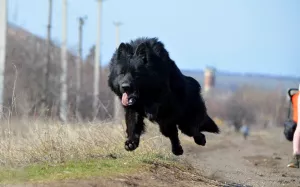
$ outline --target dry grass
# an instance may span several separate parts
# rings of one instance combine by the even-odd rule
[[[156,126],[152,124],[148,125],[147,133],[142,136],[140,147],[135,152],[129,152],[125,151],[124,146],[125,137],[124,128],[121,124],[118,125],[110,123],[71,124],[62,125],[56,122],[26,121],[17,120],[9,123],[2,123],[0,130],[0,163],[2,167],[15,167],[26,166],[37,163],[47,163],[52,164],[63,163],[75,160],[83,160],[112,157],[134,156],[152,154],[159,154],[168,157],[172,156],[168,146],[160,146],[165,144],[169,145],[168,140],[157,133],[158,131]]]

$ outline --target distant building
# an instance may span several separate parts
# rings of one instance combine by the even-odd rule
[[[209,67],[205,69],[204,74],[204,92],[208,92],[209,91],[213,88],[215,87],[215,72],[216,72],[215,68]]]

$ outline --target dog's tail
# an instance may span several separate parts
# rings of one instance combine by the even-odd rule
[[[216,124],[210,117],[211,116],[206,115],[205,119],[202,126],[201,130],[204,131],[212,133],[220,133],[219,127]]]

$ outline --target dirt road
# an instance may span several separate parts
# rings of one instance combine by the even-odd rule
[[[229,182],[230,186],[242,186],[267,187],[288,186],[295,187],[300,186],[300,170],[288,168],[286,166],[291,156],[292,148],[291,142],[286,141],[282,133],[282,129],[277,128],[267,131],[255,132],[245,141],[241,135],[223,133],[222,135],[209,136],[207,146],[202,148],[191,144],[186,150],[187,153],[185,157],[193,166],[202,171],[203,175],[211,178]]]

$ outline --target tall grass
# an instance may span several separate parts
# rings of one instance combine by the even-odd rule
[[[15,120],[8,123],[2,123],[0,130],[0,166],[5,167],[13,167],[24,166],[36,163],[47,163],[51,164],[62,163],[74,160],[82,160],[112,157],[119,157],[140,155],[153,154],[161,154],[167,157],[172,156],[168,146],[163,145],[169,145],[168,139],[161,136],[154,124],[148,124],[147,133],[143,135],[139,147],[133,152],[129,152],[125,151],[124,146],[125,137],[124,130],[124,126],[120,124],[106,123],[72,124],[66,124],[62,125],[58,122],[30,121]]]

